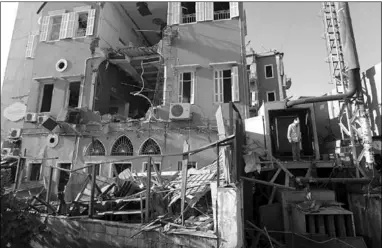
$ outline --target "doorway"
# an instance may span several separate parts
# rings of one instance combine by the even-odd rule
[[[69,180],[70,176],[70,172],[66,171],[64,171],[60,170],[59,173],[58,188],[58,192],[63,192],[65,190],[65,186],[66,186]],[[71,163],[61,163],[60,162],[59,167],[64,169],[69,170],[71,169]]]

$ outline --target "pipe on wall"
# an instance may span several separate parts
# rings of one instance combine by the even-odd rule
[[[347,91],[343,94],[314,97],[308,98],[289,101],[286,102],[286,107],[289,108],[298,105],[302,104],[319,102],[332,101],[340,100],[353,97],[359,90],[361,84],[360,69],[358,57],[351,20],[350,14],[349,7],[347,2],[336,2],[339,26],[341,41],[344,53],[344,61],[348,68],[347,74],[349,82],[349,86]]]

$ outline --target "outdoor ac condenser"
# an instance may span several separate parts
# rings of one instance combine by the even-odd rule
[[[20,137],[21,133],[21,129],[17,128],[12,128],[10,129],[9,138],[12,139],[16,139]]]
[[[25,118],[25,122],[35,123],[37,120],[37,113],[28,112],[27,114],[26,112]]]
[[[170,104],[170,119],[175,120],[185,120],[190,119],[191,116],[190,105],[189,103],[173,103],[175,104]]]

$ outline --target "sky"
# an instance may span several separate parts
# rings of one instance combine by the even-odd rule
[[[1,75],[1,89],[3,84],[4,74],[6,68],[6,64],[8,60],[8,57],[13,30],[16,16],[18,3],[16,2],[1,2]]]
[[[329,83],[329,65],[324,61],[327,55],[326,50],[325,40],[321,38],[324,32],[322,19],[319,15],[321,7],[321,2],[245,2],[248,34],[246,40],[251,42],[247,48],[251,47],[257,52],[262,52],[271,49],[276,49],[284,53],[285,74],[292,79],[292,86],[287,96],[310,96],[323,95],[335,87]],[[349,2],[350,9],[360,63],[362,72],[381,61],[381,2]],[[17,8],[17,2],[1,2],[1,87],[3,82],[4,72],[7,60]]]

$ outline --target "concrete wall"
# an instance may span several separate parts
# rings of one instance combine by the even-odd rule
[[[209,65],[210,63],[229,62],[235,61],[241,65],[241,48],[242,42],[240,30],[240,21],[236,19],[224,20],[205,22],[186,24],[182,24],[172,28],[178,30],[178,36],[174,38],[172,46],[164,48],[166,60],[167,72],[166,88],[170,91],[167,97],[167,103],[178,103],[177,95],[179,90],[179,86],[176,71],[172,68],[175,66],[196,64],[201,66],[196,71],[195,104],[192,105],[191,111],[197,114],[193,121],[197,122],[209,119],[215,123],[215,113],[219,105],[214,103],[213,70]],[[248,104],[248,85],[244,71],[244,66],[239,66],[240,101],[237,105],[244,114],[244,109],[243,105]],[[222,103],[223,115],[228,119],[228,103]]]
[[[49,216],[47,219],[47,227],[48,231],[44,234],[42,239],[34,241],[30,244],[34,248],[46,248],[50,247],[65,248],[69,247],[74,248],[102,248],[106,247],[115,248],[129,247],[134,248],[150,248],[154,247],[161,248],[175,248],[180,247],[187,248],[196,247],[194,248],[204,247],[217,248],[217,242],[213,235],[196,236],[198,232],[194,234],[185,235],[177,234],[165,234],[155,231],[143,232],[133,238],[129,238],[138,232],[142,226],[141,224],[130,224],[118,222],[114,222],[85,219],[71,219]],[[43,222],[46,217],[41,217]],[[200,231],[198,235],[204,235]]]
[[[8,61],[3,61],[3,63],[7,63],[4,78],[3,85],[1,91],[1,125],[2,135],[8,135],[8,130],[11,128],[21,128],[23,125],[23,120],[16,122],[12,122],[3,117],[4,109],[13,103],[20,101],[26,105],[30,93],[29,89],[32,81],[32,71],[35,63],[34,59],[25,58],[27,42],[29,34],[39,32],[39,26],[37,22],[39,17],[36,13],[37,9],[41,6],[42,2],[20,2],[18,8],[12,36],[11,45],[10,47]],[[18,99],[13,97],[22,97]],[[38,36],[36,38],[37,41]]]
[[[257,58],[257,72],[259,83],[259,102],[260,106],[265,102],[267,102],[267,91],[275,91],[276,95],[276,100],[280,100],[280,94],[279,79],[278,77],[279,73],[276,61],[276,56],[272,55],[272,56],[261,57]],[[268,80],[265,76],[265,66],[267,65],[272,65],[273,67],[273,78],[268,78]]]

